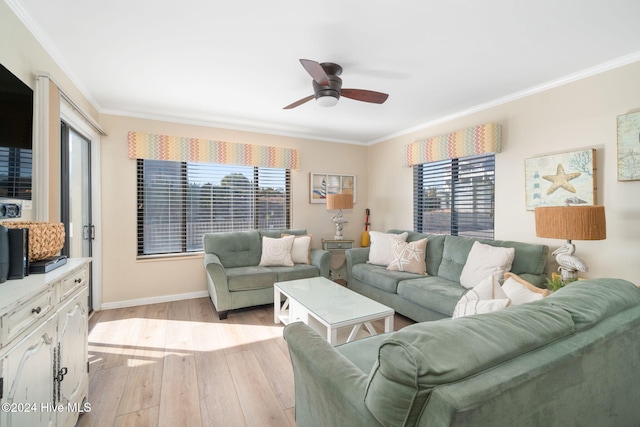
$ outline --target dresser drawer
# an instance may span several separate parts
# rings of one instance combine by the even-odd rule
[[[339,249],[351,249],[353,246],[353,242],[348,242],[350,241],[344,242],[333,241],[329,242],[325,241],[324,244],[324,249],[326,250]]]
[[[4,346],[40,319],[48,314],[54,304],[54,295],[53,288],[50,287],[45,290],[32,297],[12,310],[3,315],[0,319],[1,329],[0,340],[0,346]]]
[[[63,300],[77,289],[84,286],[88,283],[88,269],[86,266],[65,277],[62,281],[60,285],[60,300]]]

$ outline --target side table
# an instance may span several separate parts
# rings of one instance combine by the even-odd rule
[[[329,239],[322,239],[322,248],[330,252],[332,257],[336,254],[344,253],[347,249],[351,249],[353,246],[354,240],[346,239],[341,240]],[[346,267],[346,258],[339,267],[335,268],[331,267],[331,272],[330,276],[331,280],[341,279],[345,279]]]

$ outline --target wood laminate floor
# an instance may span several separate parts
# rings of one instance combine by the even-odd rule
[[[89,399],[91,411],[80,416],[77,426],[189,426],[295,426],[293,372],[286,343],[282,337],[282,324],[274,324],[272,305],[230,312],[226,320],[220,321],[209,298],[194,299],[96,312],[90,319],[89,350],[90,371]],[[397,314],[394,321],[396,331],[413,322]],[[383,321],[373,322],[376,331],[383,331]]]

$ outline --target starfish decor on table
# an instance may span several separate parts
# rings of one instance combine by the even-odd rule
[[[564,168],[562,164],[558,164],[557,171],[555,175],[550,175],[542,176],[542,178],[553,183],[547,191],[547,195],[551,194],[559,188],[563,188],[572,193],[576,193],[576,189],[569,183],[569,181],[576,178],[582,174],[579,172],[569,173],[565,173]]]

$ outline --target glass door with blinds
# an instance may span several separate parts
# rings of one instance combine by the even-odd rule
[[[61,184],[62,188],[61,195],[61,220],[65,224],[66,236],[62,254],[68,257],[92,257],[92,248],[95,232],[92,222],[91,197],[91,143],[88,139],[65,123],[61,121]],[[92,287],[90,281],[89,292],[89,309],[92,310]]]

